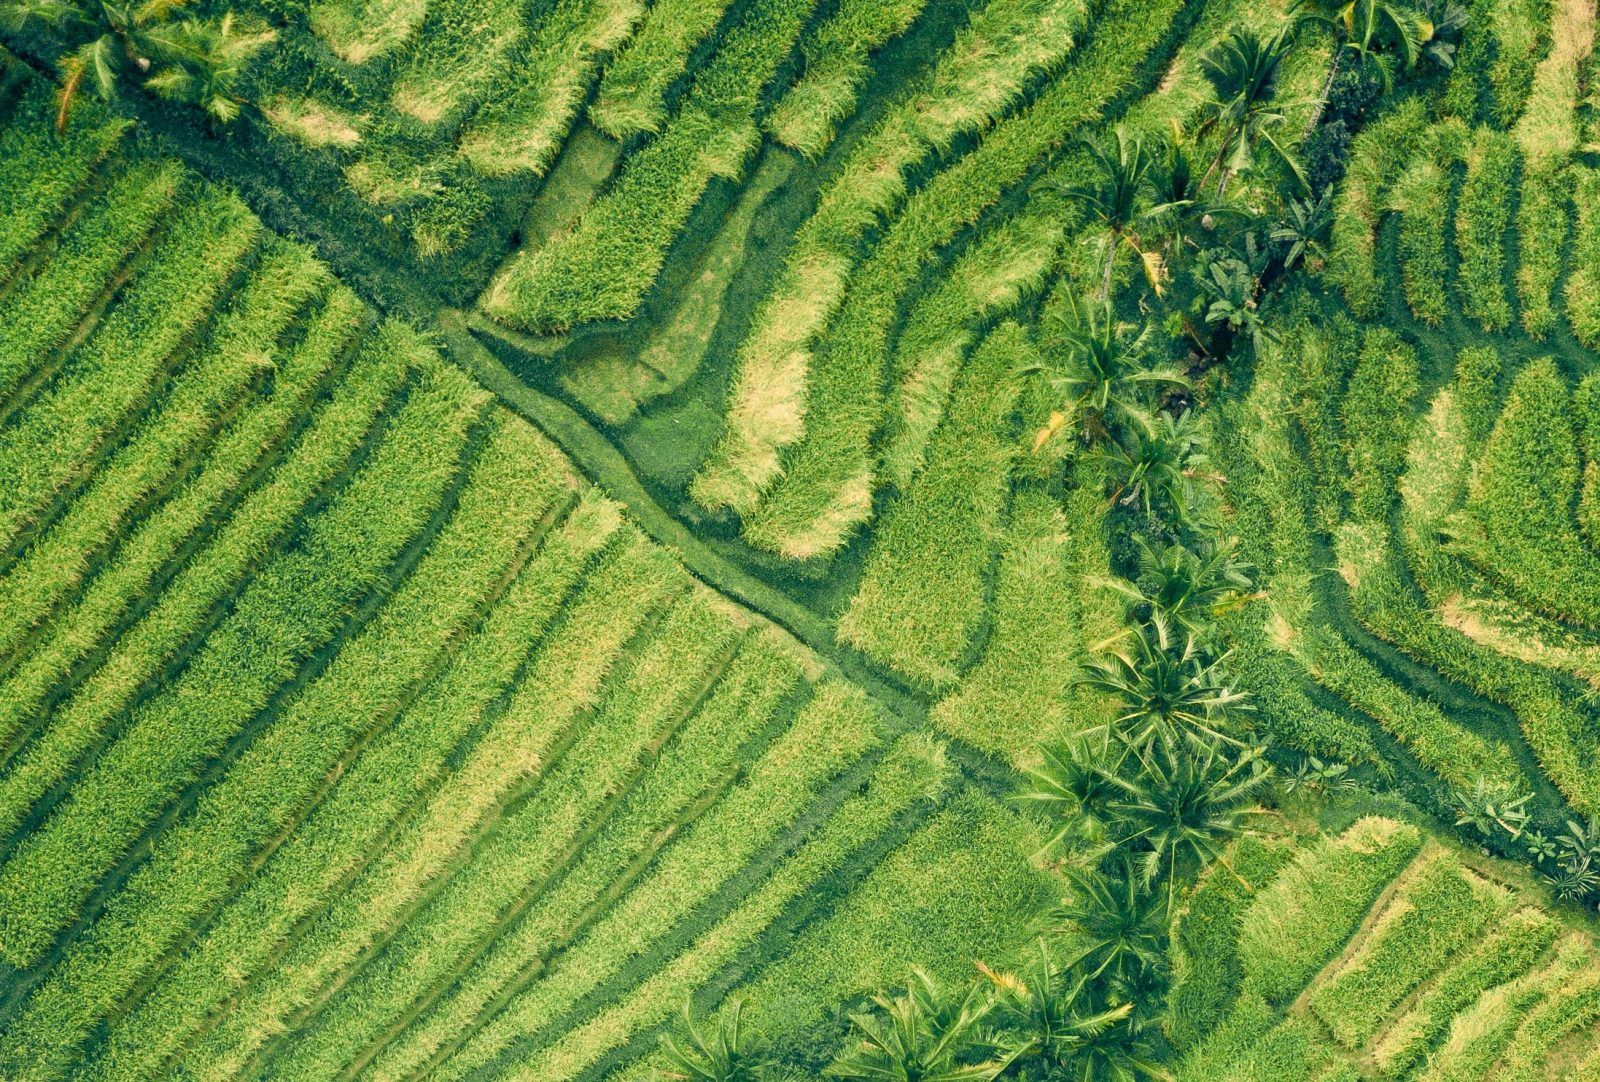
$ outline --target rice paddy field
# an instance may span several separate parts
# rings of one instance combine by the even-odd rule
[[[0,24],[0,1070],[5,1082],[259,1079],[788,1082],[825,1078],[1312,1081],[1600,1080],[1600,75],[1593,0],[1474,0],[1423,41],[1454,33],[1454,62],[1410,79],[1377,37],[1367,101],[1342,113],[1337,94],[1367,62],[1338,3],[1321,23],[1277,0],[244,0],[232,9],[271,37],[237,78],[246,116],[226,128],[140,91],[63,107],[61,51],[38,23]],[[1238,585],[1153,661],[1202,689],[1222,746],[1251,744],[1250,824],[1178,861],[1113,936],[1141,969],[1093,945],[1081,871],[1117,845],[1084,786],[1061,812],[1032,790],[1084,736],[1183,711],[1167,686],[1137,708],[1104,676],[1134,626],[1168,628],[1140,557],[1193,536],[1239,557]],[[882,1075],[846,1073],[873,997],[919,973],[947,987],[999,988],[979,1017],[1027,1018],[1005,973],[1053,934],[1107,994],[1133,1066],[1031,1067],[1040,1043]],[[1160,393],[1149,414],[1204,449],[1168,473],[1198,508],[1151,509],[1156,463],[1114,446],[1115,410],[1064,407],[1086,298],[1100,298],[1111,338],[1143,319]],[[1170,198],[1134,181],[1138,230],[1083,193],[1112,146],[1193,144],[1193,184]],[[743,1021],[764,1049],[759,1071],[690,1074],[663,1039],[680,1013]],[[1219,55],[1280,30],[1297,42],[1268,80],[1272,108],[1219,109]],[[1212,249],[1267,250],[1291,211],[1327,217],[1231,307]],[[1306,172],[1333,142],[1340,168],[1321,188]],[[1095,1046],[1090,1025],[1060,1055]]]

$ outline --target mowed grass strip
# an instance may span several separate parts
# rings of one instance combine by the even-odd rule
[[[645,15],[637,33],[623,45],[607,67],[589,112],[590,121],[598,128],[620,141],[643,132],[658,132],[667,116],[666,92],[685,73],[692,52],[714,32],[728,5],[728,0],[658,0]]]
[[[626,800],[553,887],[437,1000],[437,1005],[396,1038],[372,1063],[370,1077],[398,1082],[444,1058],[525,987],[538,979],[546,965],[654,865],[656,860],[677,861],[676,839],[693,837],[708,845],[715,836],[735,850],[719,849],[723,864],[735,866],[799,813],[823,786],[876,742],[871,711],[838,708],[837,693],[827,695],[831,707],[806,711],[772,744],[730,794],[741,746],[768,725],[801,679],[801,666],[775,632],[764,632],[747,642],[711,695],[662,754],[660,761],[628,794]]]
[[[541,177],[548,169],[595,78],[601,58],[627,40],[644,10],[643,0],[557,0],[513,68],[515,84],[491,99],[477,114],[459,143],[459,154],[481,174],[497,178],[527,171]]]
[[[1358,1051],[1381,1027],[1387,1017],[1404,998],[1442,967],[1452,954],[1475,941],[1511,903],[1510,892],[1464,868],[1454,855],[1441,848],[1425,852],[1375,921],[1352,957],[1312,989],[1307,1004],[1347,1050]]]
[[[837,125],[854,112],[858,92],[871,74],[870,54],[909,28],[924,8],[928,0],[842,0],[836,10],[801,39],[804,67],[799,78],[784,94],[767,119],[766,127],[776,140],[812,158],[819,157],[833,141]]]
[[[265,1043],[292,1028],[336,989],[340,974],[395,932],[431,895],[431,891],[469,859],[473,845],[492,827],[516,792],[542,775],[579,718],[602,699],[605,677],[653,609],[687,587],[687,575],[670,555],[630,528],[619,546],[605,557],[521,677],[517,689],[422,809],[407,820],[387,847],[313,918],[275,962],[182,1058],[182,1077],[225,1079],[263,1066],[257,1055]]]
[[[602,318],[621,319],[633,313],[660,271],[667,251],[714,176],[737,178],[760,139],[753,120],[764,88],[790,50],[815,0],[753,0],[696,76],[686,98],[661,135],[628,159],[616,181],[568,230],[536,250],[513,253],[477,301],[489,316],[526,331],[551,331]]]
[[[164,1062],[176,1053],[254,979],[271,967],[297,927],[327,904],[383,850],[409,816],[451,774],[450,757],[488,717],[498,699],[511,691],[530,654],[557,619],[563,604],[622,525],[619,509],[590,490],[544,543],[452,660],[449,668],[359,755],[327,796],[218,915],[214,923],[129,1010],[113,1019],[107,1037],[84,1076],[109,1082],[159,1077]]]
[[[804,437],[808,414],[833,422],[808,393],[816,346],[845,302],[852,272],[861,260],[863,238],[902,205],[908,191],[907,172],[934,153],[944,151],[961,133],[979,130],[1013,105],[1034,77],[1058,63],[1072,48],[1086,12],[1079,0],[990,0],[971,20],[924,80],[903,96],[851,150],[819,196],[816,210],[794,237],[777,282],[764,297],[739,348],[729,398],[727,429],[693,481],[693,498],[707,508],[727,507],[749,515],[781,473],[779,451]],[[1068,118],[1045,116],[1038,122],[1047,124]]]
[[[48,79],[32,79],[0,135],[0,283],[9,277],[21,259],[57,221],[71,198],[84,185],[94,168],[112,152],[130,123],[122,118],[106,118],[93,109],[81,110],[64,134],[54,131],[55,87]]]
[[[232,333],[214,336],[212,344],[182,370],[157,408],[96,475],[53,527],[29,548],[23,558],[0,580],[0,658],[15,652],[23,638],[96,570],[97,556],[131,531],[139,509],[179,481],[188,466],[205,472],[229,461],[240,433],[249,432],[259,446],[272,444],[293,418],[286,406],[307,407],[312,396],[325,384],[364,318],[364,308],[349,290],[336,290],[307,322],[301,341],[292,349],[262,350],[262,337],[240,338],[238,334],[254,335],[252,325],[237,308],[226,319]]]
[[[0,870],[0,953],[19,967],[35,965],[99,881],[158,814],[341,626],[351,607],[386,580],[390,565],[433,512],[458,469],[470,428],[481,414],[488,396],[433,355],[422,379],[372,455],[325,509],[307,522],[297,543],[264,566],[173,683],[134,710],[120,736],[77,778],[65,799],[16,847]]]
[[[603,823],[609,810],[717,679],[736,646],[738,629],[727,606],[698,588],[672,606],[633,665],[609,694],[584,732],[543,778],[536,789],[487,836],[467,864],[356,974],[298,1034],[291,1048],[268,1067],[267,1078],[336,1077],[420,995],[485,946],[484,939],[528,905],[529,895],[570,861],[585,835]]]
[[[40,793],[50,782],[21,780],[29,774],[55,778],[100,737],[119,712],[169,663],[221,600],[234,591],[248,571],[266,558],[295,519],[361,446],[423,347],[411,331],[390,323],[377,332],[294,445],[175,576],[141,617],[110,646],[104,659],[60,706],[40,716],[40,708],[57,684],[95,652],[168,561],[229,497],[262,452],[254,425],[233,437],[218,468],[205,470],[128,538],[52,635],[42,642],[0,688],[0,729],[10,750],[35,720],[46,724],[36,740],[0,781],[0,807],[13,824],[33,798],[18,799],[12,792]]]
[[[565,486],[567,469],[557,453],[522,421],[504,413],[471,469],[457,506],[424,557],[368,624],[199,799],[191,811],[151,843],[151,853],[86,932],[67,946],[63,959],[0,1041],[0,1059],[63,1066],[110,1004],[121,1003],[143,975],[267,855],[260,851],[293,827],[296,814],[337,776],[357,745],[387,723],[442,664],[481,609],[490,602]]]
[[[1011,416],[1019,388],[1017,370],[1028,364],[1033,348],[1023,327],[1009,322],[998,328],[978,347],[956,383],[949,417],[933,436],[926,467],[890,505],[873,540],[859,588],[838,624],[838,637],[932,690],[947,688],[959,679],[961,663],[986,611],[986,580],[1002,527],[1012,455]]]
[[[920,734],[899,739],[873,773],[864,791],[850,798],[752,892],[658,970],[634,984],[618,1000],[531,1054],[492,1055],[515,1037],[539,1032],[555,1014],[566,1011],[576,996],[597,986],[602,974],[612,974],[651,942],[639,933],[666,934],[674,922],[661,923],[662,913],[687,914],[681,903],[704,897],[697,874],[670,884],[658,877],[640,886],[617,913],[561,959],[561,967],[505,1008],[492,1024],[436,1070],[435,1077],[451,1082],[494,1063],[493,1076],[530,1082],[559,1082],[576,1076],[636,1034],[660,1023],[681,1005],[685,992],[703,984],[756,942],[783,910],[861,847],[877,837],[917,801],[931,798],[944,788],[948,772],[942,747]],[[633,914],[633,924],[621,924],[621,914]]]
[[[48,262],[39,272],[16,286],[6,298],[6,320],[0,324],[0,405],[6,402],[26,378],[42,370],[47,353],[65,344],[130,255],[141,248],[167,212],[179,201],[185,178],[184,169],[172,161],[135,163],[119,171],[105,191],[66,228]],[[168,293],[163,300],[168,305],[178,297]],[[209,299],[206,291],[199,290],[200,300]],[[192,244],[200,240],[191,234],[187,239]]]
[[[9,544],[43,513],[58,492],[90,466],[96,450],[113,438],[119,424],[165,381],[185,338],[209,315],[236,264],[255,243],[261,227],[235,197],[209,190],[192,203],[157,247],[151,264],[137,276],[125,297],[44,392],[0,439],[0,469],[13,480],[0,495],[0,544]],[[237,295],[232,320],[217,329],[216,341],[222,351],[259,351],[271,345],[296,309],[328,284],[328,272],[304,253],[286,246],[264,262],[254,288]],[[240,338],[240,323],[253,323]]]

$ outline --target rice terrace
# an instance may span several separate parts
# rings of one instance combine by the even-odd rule
[[[0,0],[0,1081],[990,1082],[1600,1082],[1600,73],[1595,0]]]

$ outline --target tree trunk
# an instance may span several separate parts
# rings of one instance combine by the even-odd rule
[[[1316,128],[1325,109],[1332,85],[1340,70],[1343,49],[1336,39],[1335,44],[1336,48],[1331,66],[1321,94],[1305,129],[1304,136],[1308,138]]]

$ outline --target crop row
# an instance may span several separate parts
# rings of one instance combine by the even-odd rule
[[[566,611],[564,621],[524,672],[516,690],[455,767],[453,782],[430,795],[425,806],[405,820],[387,847],[320,910],[220,1022],[184,1058],[187,1075],[206,1079],[232,1077],[253,1063],[258,1069],[264,1042],[295,1027],[337,989],[340,975],[393,933],[470,854],[471,848],[503,815],[507,802],[542,775],[572,737],[574,725],[601,700],[606,675],[653,611],[687,586],[682,569],[663,551],[632,531],[607,556]]]
[[[175,681],[134,710],[117,739],[75,780],[69,797],[0,865],[0,950],[17,965],[33,965],[99,882],[145,828],[341,627],[348,609],[385,581],[391,564],[432,515],[457,471],[470,429],[487,399],[463,377],[435,361],[372,455],[328,506],[305,524],[298,543],[263,566]]]
[[[637,33],[620,50],[608,66],[588,115],[597,128],[622,141],[636,134],[659,131],[667,115],[667,90],[684,74],[693,51],[712,36],[728,5],[728,0],[662,0],[651,7]]]
[[[915,734],[897,741],[873,774],[864,792],[847,800],[816,832],[725,916],[653,974],[634,985],[624,997],[529,1056],[500,1061],[508,1079],[547,1082],[572,1078],[636,1034],[662,1022],[681,1005],[683,989],[698,987],[748,949],[791,903],[844,863],[850,854],[885,831],[908,808],[940,791],[947,777],[942,747]],[[549,1004],[570,1002],[567,994],[551,1000],[562,983],[549,981],[510,1004],[484,1036],[509,1027],[516,1033],[534,1032],[549,1014]],[[594,968],[608,955],[614,965],[622,960],[615,947],[633,937],[616,938],[597,931],[563,960],[563,973],[575,973],[579,986],[590,986]],[[655,919],[657,913],[678,910],[669,899],[683,896],[676,882],[656,907],[647,883],[619,913],[635,912],[661,935],[671,927]],[[436,1075],[444,1082],[454,1082],[482,1063],[477,1039],[441,1066]],[[693,895],[699,898],[699,884],[690,879]],[[619,936],[627,925],[616,925]]]
[[[1505,235],[1511,216],[1513,180],[1518,166],[1516,144],[1505,134],[1480,128],[1466,154],[1466,172],[1455,213],[1455,241],[1460,260],[1459,279],[1463,312],[1476,319],[1486,331],[1502,331],[1510,324],[1511,308],[1504,284]]]
[[[471,621],[492,598],[562,489],[562,467],[523,421],[503,420],[473,463],[456,508],[420,562],[363,629],[342,648],[327,669],[287,705],[280,716],[199,799],[194,809],[152,841],[149,855],[85,934],[67,946],[62,962],[31,1000],[22,1021],[7,1032],[6,1045],[23,1048],[38,1067],[57,1059],[41,1053],[46,1042],[57,1042],[53,1052],[66,1052],[87,1034],[106,1004],[118,1003],[192,924],[219,905],[249,868],[265,858],[264,848],[293,828],[297,816],[371,732],[384,726],[443,664]]]
[[[340,58],[354,64],[362,64],[390,52],[404,44],[423,19],[429,5],[427,0],[313,0],[308,11],[310,26]]]
[[[275,545],[318,492],[335,477],[374,427],[381,409],[404,380],[417,345],[413,337],[391,325],[379,331],[289,453],[186,564],[138,621],[108,649],[102,663],[48,719],[48,724],[0,785],[0,797],[10,806],[13,786],[37,793],[49,785],[16,780],[30,776],[58,778],[96,741],[141,688],[153,681],[215,609]],[[6,682],[0,701],[0,728],[11,748],[37,719],[53,688],[95,652],[162,570],[228,497],[260,452],[247,441],[255,432],[247,427],[230,443],[229,454],[200,475],[126,540],[77,604]]]
[[[1058,887],[1028,860],[1038,841],[1028,823],[984,794],[970,789],[954,796],[946,808],[887,856],[840,901],[833,915],[806,926],[786,953],[741,991],[751,1018],[773,1041],[813,1047],[840,1003],[855,1002],[877,990],[903,981],[910,966],[921,966],[940,980],[961,981],[970,975],[974,959],[999,964],[1009,959],[1019,934],[1035,915],[1057,900]],[[906,898],[916,898],[915,907],[900,904]]]
[[[453,971],[479,951],[501,923],[514,919],[564,864],[651,765],[651,759],[691,715],[737,647],[736,634],[726,612],[697,590],[676,603],[581,733],[533,790],[474,851],[471,862],[455,874],[360,970],[342,981],[342,987],[300,1032],[291,1048],[272,1065],[268,1077],[331,1077],[338,1073],[418,997],[434,987],[448,985]]]
[[[1580,1049],[1589,1050],[1592,1027],[1600,1017],[1600,973],[1592,971],[1576,975],[1529,1011],[1506,1046],[1496,1066],[1495,1075],[1498,1082],[1538,1082],[1551,1077],[1546,1060],[1555,1058],[1559,1046],[1575,1038]],[[1591,1051],[1576,1072],[1577,1077],[1592,1077],[1589,1072],[1598,1060]]]
[[[1390,188],[1420,151],[1429,145],[1431,126],[1425,101],[1409,97],[1388,114],[1365,126],[1352,142],[1347,172],[1336,193],[1330,238],[1331,250],[1326,272],[1327,279],[1341,289],[1351,310],[1360,318],[1371,319],[1379,313],[1382,291],[1376,263],[1377,233],[1381,216],[1387,205]]]
[[[1590,349],[1600,348],[1600,282],[1595,281],[1600,265],[1600,171],[1584,166],[1574,166],[1574,203],[1576,210],[1576,225],[1571,256],[1571,271],[1564,290],[1567,317],[1574,335]]]
[[[307,325],[306,344],[282,352],[268,393],[259,393],[252,383],[260,377],[264,358],[258,343],[277,337],[271,329],[265,338],[237,340],[237,333],[249,333],[254,324],[239,310],[226,317],[230,333],[218,337],[180,372],[160,406],[102,468],[51,529],[37,540],[0,583],[0,658],[17,650],[22,638],[90,575],[98,555],[135,520],[141,505],[159,506],[189,467],[224,469],[234,457],[239,432],[249,431],[257,447],[277,445],[294,418],[331,379],[340,357],[363,321],[366,312],[351,292],[335,289]]]
[[[511,55],[527,36],[530,20],[549,14],[514,0],[432,0],[390,87],[389,104],[400,113],[429,125],[458,123],[463,112],[472,108],[489,90],[505,82]]]
[[[475,1032],[475,1028],[540,977],[557,956],[643,876],[706,875],[700,887],[709,891],[721,864],[684,863],[682,853],[717,844],[715,861],[733,861],[758,849],[831,779],[874,743],[873,715],[843,693],[843,685],[823,685],[811,707],[759,757],[739,787],[727,793],[740,767],[741,746],[782,718],[782,704],[799,682],[800,668],[783,645],[758,639],[746,644],[706,701],[663,751],[659,762],[632,789],[558,879],[462,973],[459,982],[419,1007],[432,1008],[386,1047],[370,1068],[375,1079],[404,1079],[445,1058]]]
[[[230,270],[254,244],[260,228],[236,197],[207,193],[183,215],[155,251],[153,260],[133,281],[124,300],[116,306],[85,345],[70,358],[60,376],[14,425],[0,451],[0,467],[14,480],[0,498],[0,543],[8,544],[37,519],[72,478],[90,469],[96,449],[114,442],[118,425],[142,410],[148,396],[163,385],[178,362],[183,342],[207,316],[226,285]],[[240,305],[252,309],[239,319],[255,320],[248,337],[222,346],[239,354],[271,343],[296,309],[327,282],[328,274],[303,253],[287,250],[263,267],[255,289],[240,295]],[[282,300],[273,297],[270,278],[282,274]],[[235,328],[219,328],[219,342]]]
[[[600,318],[625,318],[633,313],[660,270],[668,248],[714,176],[737,177],[760,138],[753,121],[762,91],[790,49],[815,0],[755,0],[726,34],[712,58],[700,70],[682,106],[661,135],[630,158],[612,188],[585,211],[573,227],[538,250],[513,253],[478,302],[490,316],[524,329],[553,330]]]
[[[157,224],[179,200],[185,178],[183,169],[171,161],[133,164],[118,174],[103,194],[65,229],[49,262],[39,273],[18,284],[6,299],[7,318],[0,326],[0,404],[5,404],[24,381],[50,369],[44,362],[50,352],[65,343],[130,255],[142,247]],[[202,299],[208,296],[204,290],[196,290]],[[240,210],[241,226],[247,226]],[[226,263],[218,271],[226,274]]]
[[[1347,1049],[1360,1050],[1399,1003],[1440,968],[1457,951],[1477,940],[1510,902],[1509,892],[1463,868],[1457,859],[1444,849],[1426,851],[1413,865],[1352,955],[1331,975],[1313,988],[1306,1003]]]
[[[86,182],[92,170],[114,150],[129,122],[82,113],[65,133],[56,133],[51,122],[55,102],[52,84],[42,79],[31,79],[0,135],[0,282],[4,282],[35,243],[57,223],[69,199]]]
[[[1133,80],[1177,12],[1177,3],[1134,4],[1129,0],[1113,0],[1104,10],[1087,45],[1026,110],[993,126],[975,151],[935,177],[910,200],[856,279],[805,392],[806,411],[828,422],[810,429],[787,457],[782,477],[758,512],[748,519],[744,536],[753,543],[796,559],[835,552],[870,513],[873,476],[869,445],[883,414],[883,373],[888,337],[902,298],[943,247],[1062,144],[1068,134],[1095,119]]]
[[[1114,634],[1115,605],[1099,605],[1094,582],[1108,566],[1105,508],[1101,485],[1081,474],[1062,502],[1041,488],[1023,488],[1014,495],[1000,554],[991,609],[991,626],[982,655],[956,691],[933,707],[932,722],[948,733],[1014,761],[1031,753],[1040,736],[1089,723],[1100,713],[1072,683],[1089,644]]]
[[[1574,932],[1555,944],[1554,957],[1539,969],[1492,988],[1454,1018],[1449,1034],[1415,1077],[1421,1082],[1450,1082],[1455,1079],[1500,1078],[1493,1070],[1517,1032],[1527,1012],[1548,997],[1557,996],[1569,980],[1593,979],[1595,958],[1589,938]]]
[[[1010,107],[1035,73],[1059,62],[1071,49],[1084,12],[1077,0],[991,0],[938,59],[924,82],[908,93],[853,147],[819,197],[817,208],[793,239],[777,282],[758,307],[737,358],[726,432],[695,480],[694,498],[708,508],[727,506],[749,515],[781,473],[778,451],[802,439],[808,414],[820,416],[806,391],[814,349],[843,304],[864,236],[900,205],[907,192],[907,172],[931,153],[947,149],[958,134],[980,128]],[[1046,113],[1031,122],[1042,125],[1069,120]],[[981,170],[994,168],[980,148]]]
[[[1372,1045],[1373,1061],[1389,1076],[1402,1078],[1447,1031],[1453,1018],[1489,989],[1513,980],[1527,972],[1555,940],[1561,926],[1538,910],[1522,908],[1497,921],[1487,934],[1457,953],[1437,978],[1429,983]]]
[[[1451,300],[1447,287],[1450,268],[1448,260],[1446,224],[1449,220],[1452,171],[1434,160],[1432,155],[1422,154],[1408,167],[1394,185],[1393,204],[1401,213],[1397,251],[1404,294],[1414,317],[1431,326],[1440,326],[1451,311]]]
[[[801,53],[805,63],[799,80],[784,93],[765,123],[776,140],[812,158],[819,157],[831,143],[837,125],[854,112],[858,90],[870,74],[869,54],[908,28],[924,8],[928,0],[842,0],[835,11],[801,39]]]
[[[950,415],[933,435],[926,468],[912,478],[888,508],[875,535],[859,588],[838,623],[839,637],[933,689],[944,688],[958,681],[960,664],[985,612],[987,578],[1009,491],[1010,421],[1018,389],[1017,369],[1026,367],[1031,348],[1026,332],[1017,323],[1005,323],[977,348],[956,382]]]
[[[880,460],[883,480],[904,490],[925,462],[929,442],[944,417],[958,372],[983,323],[1041,289],[1062,241],[1061,222],[1052,215],[1026,212],[991,230],[957,260],[947,277],[920,299],[912,309],[897,340],[890,374],[893,384],[884,427]]]
[[[515,85],[484,104],[459,142],[459,152],[478,172],[488,176],[503,176],[526,171],[542,176],[553,159],[596,74],[601,57],[627,39],[643,10],[642,0],[557,0],[514,65]]]
[[[325,905],[364,868],[418,801],[426,800],[443,779],[451,777],[450,756],[490,716],[494,703],[510,691],[585,571],[622,527],[617,507],[590,492],[544,540],[479,627],[462,645],[446,670],[387,729],[377,735],[295,833],[289,836],[218,916],[215,922],[130,1011],[115,1020],[90,1076],[101,1080],[155,1078],[166,1060],[185,1045],[220,1007],[271,966],[295,928]]]

